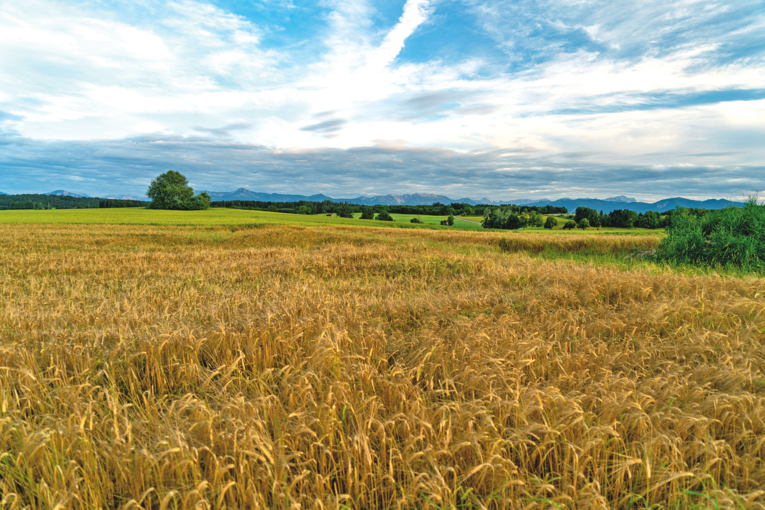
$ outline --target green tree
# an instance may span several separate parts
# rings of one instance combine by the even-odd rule
[[[450,214],[447,219],[447,225],[452,226],[454,225],[455,220],[454,216]]]
[[[577,228],[584,230],[585,230],[590,227],[590,223],[588,219],[587,218],[583,218],[577,223]]]
[[[557,226],[557,222],[555,218],[551,216],[548,216],[544,224],[544,228],[547,229],[552,229],[556,227]]]
[[[378,214],[376,219],[378,220],[385,221],[394,221],[393,219],[387,211],[383,211]]]
[[[544,224],[543,216],[537,211],[534,211],[530,214],[528,224],[533,227],[542,227]]]
[[[638,220],[638,213],[630,210],[614,210],[609,213],[609,227],[626,228],[633,228]]]
[[[563,227],[564,230],[571,230],[575,228],[576,227],[576,223],[573,221],[570,220],[566,222]]]
[[[636,226],[641,227],[639,228],[656,229],[661,226],[661,217],[658,212],[654,211],[648,211],[644,214],[639,214]]]
[[[148,207],[158,209],[190,210],[197,209],[206,209],[210,207],[211,198],[206,192],[196,196],[193,195],[193,189],[189,185],[185,176],[178,172],[173,170],[168,171],[156,177],[151,183],[147,192],[147,196],[153,200]]]
[[[373,220],[375,215],[374,210],[372,207],[366,206],[362,206],[361,209],[361,215],[360,219],[368,219]]]
[[[420,224],[423,223],[419,218],[415,217],[410,220],[410,223]]]

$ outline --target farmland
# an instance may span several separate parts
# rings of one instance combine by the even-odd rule
[[[0,214],[0,489],[3,508],[222,508],[765,508],[765,306],[762,281],[754,276],[682,271],[648,262],[622,260],[625,253],[655,248],[660,238],[651,232],[480,232],[446,228],[361,220],[227,210],[180,212],[129,210],[9,211]]]

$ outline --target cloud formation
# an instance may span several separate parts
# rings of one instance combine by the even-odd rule
[[[199,188],[222,190],[242,186],[261,191],[306,192],[318,189],[330,195],[428,191],[452,195],[497,198],[586,195],[600,197],[629,193],[649,197],[673,195],[734,198],[765,188],[760,176],[765,153],[765,47],[761,43],[765,14],[761,0],[690,0],[683,3],[527,0],[479,0],[383,2],[379,0],[335,0],[256,3],[178,0],[168,2],[5,0],[0,11],[0,192],[17,192],[61,188],[88,193],[142,193],[147,180],[166,168],[184,169]]]
[[[386,143],[350,148],[281,149],[212,138],[156,134],[115,141],[43,142],[7,135],[0,137],[0,168],[16,167],[19,171],[5,177],[4,184],[20,191],[38,190],[52,182],[82,190],[96,183],[101,194],[113,194],[126,189],[138,190],[133,194],[142,194],[153,177],[170,168],[183,172],[196,189],[229,190],[240,187],[266,192],[312,194],[321,192],[334,197],[353,197],[363,194],[377,194],[381,188],[390,193],[431,192],[434,188],[449,196],[499,199],[556,197],[563,188],[568,196],[590,196],[649,189],[651,193],[636,193],[640,198],[653,199],[672,196],[707,197],[711,188],[721,198],[742,199],[742,189],[762,189],[765,182],[765,165],[754,165],[723,168],[716,163],[728,153],[698,153],[684,155],[690,163],[667,165],[644,163],[604,163],[598,153],[572,153],[551,155],[523,147],[467,151]],[[661,160],[661,154],[651,156]]]

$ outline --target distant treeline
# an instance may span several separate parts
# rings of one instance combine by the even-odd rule
[[[145,207],[147,203],[136,200],[125,200],[111,199],[91,198],[35,194],[23,194],[21,195],[0,195],[0,210],[23,209],[66,209],[89,208],[113,208],[136,207]]]
[[[212,202],[212,207],[219,207],[245,209],[308,215],[317,214],[336,214],[341,217],[352,217],[352,213],[362,213],[369,211],[378,214],[382,212],[398,214],[445,216],[453,215],[458,216],[483,216],[485,211],[497,207],[492,205],[474,205],[459,203],[453,203],[449,205],[438,203],[430,205],[381,205],[369,206],[329,201],[317,202],[306,201],[288,202],[252,201],[234,200],[236,201],[222,201]],[[504,207],[519,212],[537,212],[543,214],[564,214],[568,211],[565,207],[546,206],[542,207],[509,205]]]
[[[567,228],[587,228],[596,227],[661,229],[670,225],[674,215],[680,214],[702,218],[714,211],[695,208],[691,209],[681,208],[660,213],[655,211],[648,211],[644,213],[639,213],[630,210],[618,209],[605,214],[594,209],[585,207],[578,207],[574,215],[568,215],[560,220],[565,227],[567,223],[571,224]],[[519,211],[517,206],[488,208],[484,212],[483,228],[506,229],[518,229],[526,227],[540,227],[551,228],[559,222],[555,220],[545,221],[539,211]]]
[[[662,214],[654,211],[648,211],[644,213],[638,213],[634,211],[618,209],[606,214],[587,207],[578,207],[573,220],[578,223],[585,218],[587,219],[590,227],[640,228],[653,229],[659,229],[664,228],[670,223],[671,218],[675,211],[671,210]],[[706,210],[698,210],[700,215],[705,214]]]

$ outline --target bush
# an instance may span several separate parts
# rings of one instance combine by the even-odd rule
[[[410,223],[421,224],[423,223],[420,219],[415,217],[410,220]]]
[[[378,220],[385,221],[394,221],[393,219],[387,211],[383,211],[378,214],[376,219]]]
[[[548,216],[544,224],[544,228],[547,229],[552,229],[556,227],[557,225],[557,221],[554,217],[550,216]]]
[[[577,228],[584,230],[585,230],[590,227],[590,223],[588,219],[586,218],[582,218],[577,224]]]
[[[572,230],[576,227],[576,223],[573,221],[570,220],[566,222],[563,227],[564,230]]]
[[[730,207],[717,211],[713,211],[700,218],[680,209],[672,215],[671,223],[666,227],[667,236],[660,244],[655,257],[659,260],[705,266],[737,267],[746,270],[765,271],[765,206],[759,205],[754,197],[749,199],[743,208]]]
[[[454,216],[450,214],[447,219],[447,225],[452,226],[454,225],[455,220]]]

